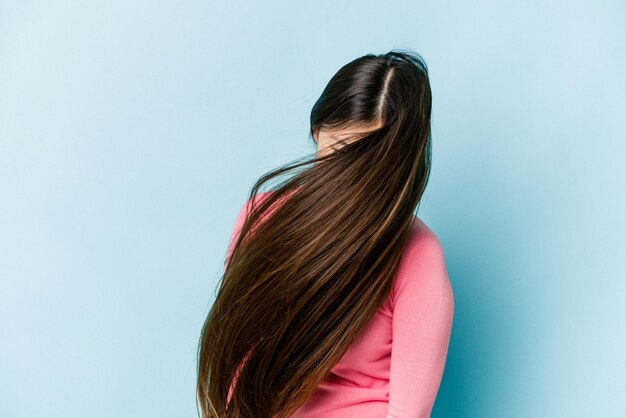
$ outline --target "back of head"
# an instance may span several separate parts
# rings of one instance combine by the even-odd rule
[[[308,399],[388,296],[417,207],[427,184],[430,171],[431,143],[430,121],[431,93],[426,64],[416,52],[393,50],[385,54],[367,54],[344,65],[331,79],[314,105],[310,117],[310,134],[313,139],[321,132],[349,132],[334,144],[332,151],[282,166],[262,176],[251,189],[248,212],[221,280],[216,299],[204,325],[199,347],[198,380],[197,393],[203,417],[287,417]],[[293,174],[278,184],[260,201],[254,200],[261,186],[287,173]]]

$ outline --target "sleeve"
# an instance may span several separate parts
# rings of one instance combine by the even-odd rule
[[[437,395],[444,369],[451,332],[454,309],[453,293],[445,265],[444,256],[440,243],[436,235],[432,234],[421,240],[410,251],[409,256],[399,275],[393,294],[392,339],[389,404],[386,418],[429,418]]]

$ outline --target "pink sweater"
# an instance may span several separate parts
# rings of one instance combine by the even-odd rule
[[[362,333],[333,368],[328,378],[320,384],[314,395],[291,417],[300,418],[426,418],[430,416],[441,381],[447,354],[453,318],[454,302],[451,284],[446,270],[443,251],[438,238],[419,217],[414,217],[411,235],[403,253],[390,296],[375,314]],[[228,246],[226,263],[245,217],[247,204],[240,209]],[[271,192],[259,193],[258,197]]]

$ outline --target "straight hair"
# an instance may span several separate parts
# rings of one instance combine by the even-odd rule
[[[257,180],[250,191],[245,219],[235,240],[218,285],[216,297],[204,323],[199,341],[196,398],[202,417],[273,418],[288,417],[307,401],[388,297],[412,223],[429,178],[431,163],[431,93],[427,65],[421,56],[413,51],[396,49],[383,54],[366,54],[342,66],[329,81],[311,110],[309,136],[315,142],[314,131],[377,124],[378,128],[340,142],[333,152],[297,160],[266,173]],[[260,191],[263,186],[277,179],[281,180],[266,193]]]

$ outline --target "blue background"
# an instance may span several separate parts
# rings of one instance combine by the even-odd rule
[[[335,2],[95,1],[0,1],[0,418],[195,417],[195,358],[199,332],[212,298],[236,215],[255,179],[270,169],[315,150],[307,133],[310,108],[331,76],[345,63],[365,53],[407,47],[423,54],[429,66],[433,93],[433,173],[419,215],[441,239],[455,296],[455,316],[447,364],[433,418],[626,417],[626,292],[625,185],[626,5],[621,1]]]

